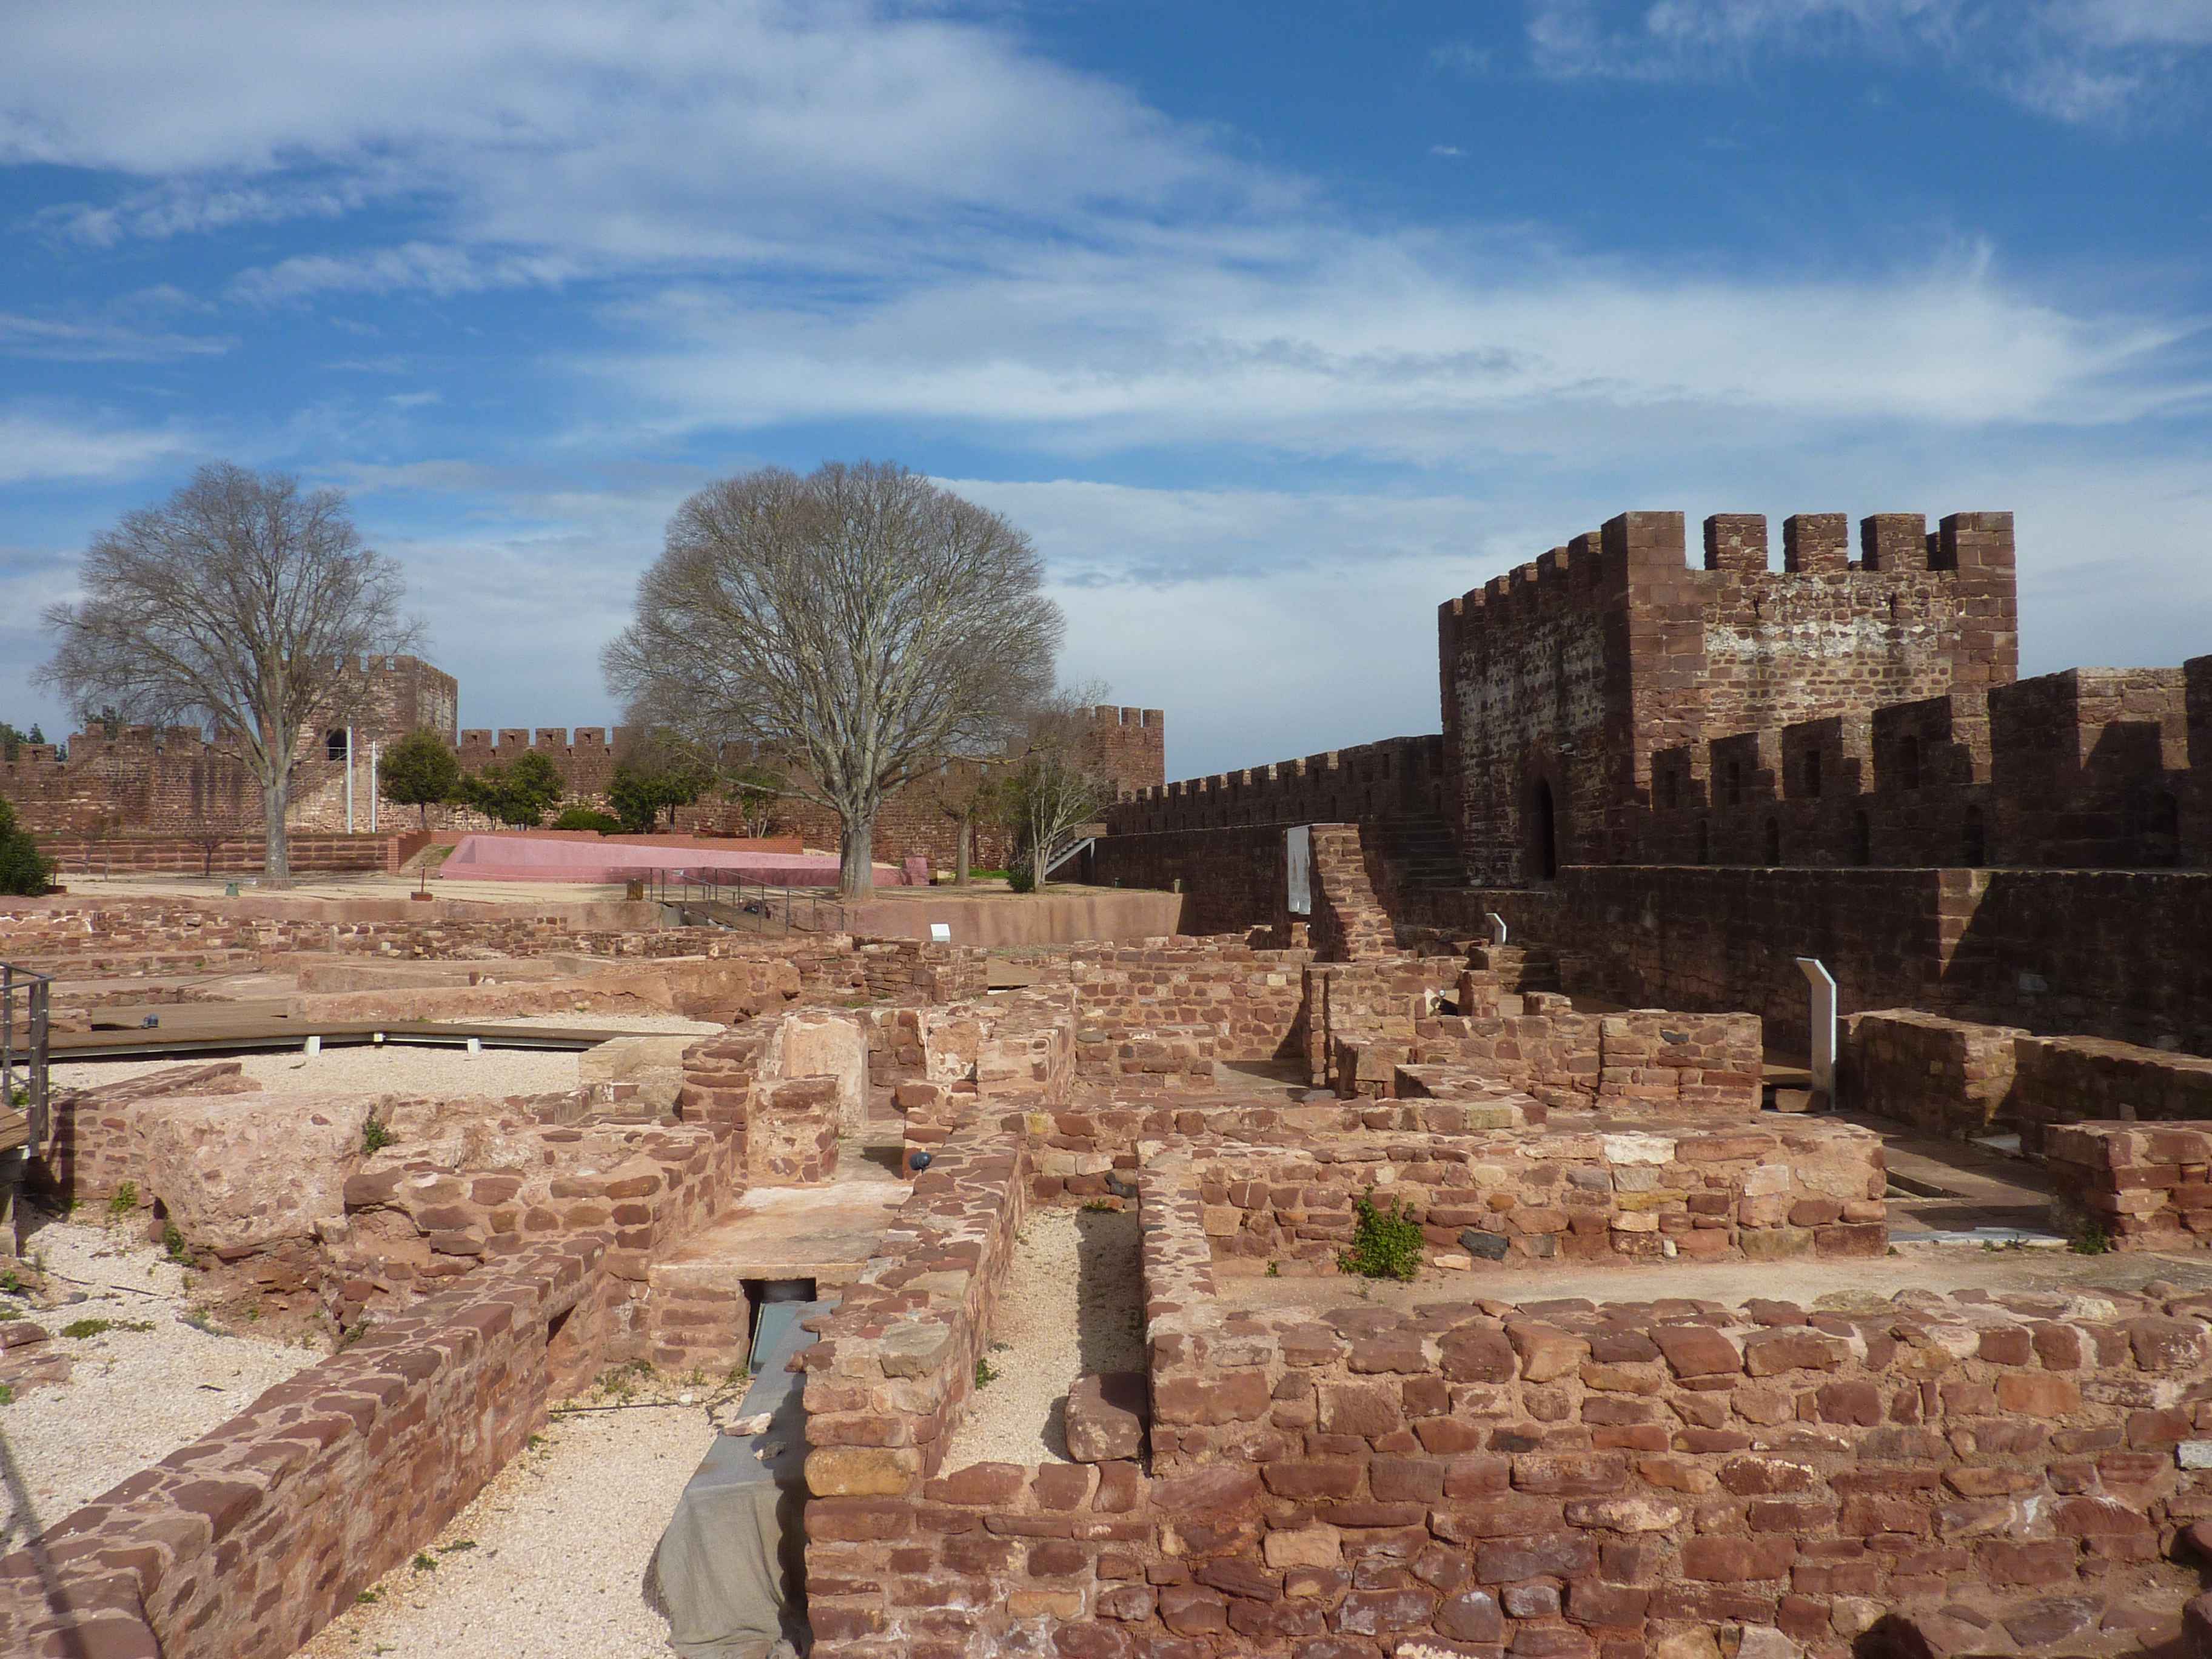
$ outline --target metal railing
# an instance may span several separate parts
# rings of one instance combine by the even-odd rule
[[[712,927],[769,936],[851,932],[847,908],[834,897],[835,889],[789,887],[734,878],[720,871],[657,868],[626,872],[625,880],[641,888],[641,896],[677,913],[678,925]]]
[[[0,963],[0,1094],[13,1109],[24,1111],[28,1121],[29,1146],[34,1152],[43,1142],[46,1129],[49,1083],[49,976],[14,964]]]

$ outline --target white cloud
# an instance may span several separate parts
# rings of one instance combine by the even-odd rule
[[[60,362],[157,362],[191,356],[221,355],[236,347],[236,337],[143,331],[113,319],[87,322],[0,313],[0,355]]]
[[[1130,248],[1009,252],[1004,269],[895,292],[872,303],[823,311],[677,287],[618,313],[641,344],[586,362],[663,414],[670,429],[757,428],[793,421],[873,416],[986,424],[1067,453],[1199,440],[1333,453],[1441,461],[1480,446],[1540,453],[1587,451],[1594,411],[1697,410],[1676,429],[1715,422],[1770,441],[1776,416],[1812,427],[1838,422],[2100,424],[2203,398],[2205,386],[2170,349],[2191,325],[2069,313],[2013,289],[1974,249],[1930,270],[1855,280],[1668,277],[1513,241],[1313,234],[1224,245],[1197,235]]]
[[[883,228],[972,214],[977,225],[1109,211],[1145,216],[1279,188],[1112,83],[1037,57],[1007,30],[867,0],[673,0],[643,12],[568,0],[517,7],[403,0],[370,9],[301,6],[287,0],[223,0],[155,17],[129,0],[86,0],[13,18],[0,70],[0,159],[110,169],[161,182],[112,208],[71,209],[58,222],[94,240],[301,213],[325,214],[364,194],[416,191],[443,207],[455,239],[492,247],[559,248],[577,260],[693,261],[815,252],[831,228],[857,258]],[[270,278],[276,287],[418,283],[448,292],[483,281],[404,251],[364,272],[323,264]]]
[[[147,471],[200,447],[198,439],[184,430],[89,423],[65,412],[21,404],[0,409],[0,484],[116,479]]]
[[[1873,52],[1893,62],[1933,61],[1982,82],[2039,113],[2075,124],[2130,122],[2160,106],[2168,89],[2203,75],[2202,49],[2212,46],[2212,0],[2014,0],[1995,6],[1968,0],[1636,0],[1633,5],[1586,0],[1530,0],[1526,33],[1531,64],[1539,74],[1561,79],[1591,77],[1654,81],[1747,74],[1760,53]]]

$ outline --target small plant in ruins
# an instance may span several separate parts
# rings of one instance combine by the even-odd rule
[[[2112,1248],[2111,1239],[2105,1229],[2093,1221],[2086,1221],[2074,1232],[2069,1241],[2069,1248],[2076,1255],[2096,1255],[2109,1253]]]
[[[988,1387],[998,1379],[1001,1374],[987,1357],[978,1357],[975,1367],[975,1384],[979,1389]]]
[[[1369,1194],[1356,1200],[1354,1236],[1351,1246],[1339,1255],[1340,1269],[1365,1278],[1410,1281],[1417,1278],[1422,1263],[1425,1242],[1419,1226],[1404,1213],[1402,1201],[1395,1201],[1388,1212],[1378,1209]]]
[[[362,1130],[362,1149],[364,1156],[371,1156],[395,1143],[397,1138],[385,1122],[371,1115],[364,1121]]]
[[[138,1192],[134,1182],[125,1181],[119,1184],[108,1202],[107,1210],[110,1220],[118,1221],[128,1216],[138,1206]]]

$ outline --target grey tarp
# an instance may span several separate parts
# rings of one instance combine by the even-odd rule
[[[742,1415],[769,1414],[769,1426],[757,1436],[719,1435],[686,1487],[658,1547],[655,1560],[659,1600],[671,1621],[671,1646],[686,1659],[791,1659],[793,1631],[803,1632],[805,1457],[804,1376],[787,1370],[792,1358],[816,1340],[793,1319],[759,1356],[759,1369],[740,1407]],[[793,1305],[799,1319],[826,1310],[826,1304]]]

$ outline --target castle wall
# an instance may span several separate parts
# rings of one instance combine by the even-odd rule
[[[1797,514],[1785,522],[1785,569],[1771,571],[1762,515],[1717,515],[1705,521],[1705,568],[1687,568],[1680,514],[1633,512],[1441,608],[1440,625],[1445,751],[1458,776],[1462,841],[1475,879],[1504,883],[1544,878],[1550,864],[1616,862],[1633,855],[1632,817],[1654,805],[1655,755],[1686,748],[1674,787],[1702,793],[1716,782],[1705,747],[1714,738],[1870,712],[1884,704],[2008,684],[2018,670],[2013,537],[2009,514],[1954,514],[1931,537],[1914,515],[1881,514],[1862,522],[1862,559],[1849,560],[1840,514]]]
[[[258,836],[263,823],[261,793],[246,764],[189,728],[125,727],[115,733],[82,732],[70,739],[65,762],[54,745],[22,745],[0,763],[0,793],[33,834],[75,842],[143,836]],[[483,816],[463,807],[402,808],[376,800],[373,750],[424,726],[451,744],[466,774],[534,753],[550,762],[564,781],[568,803],[603,806],[629,732],[623,727],[459,728],[455,678],[411,656],[365,659],[371,705],[354,728],[352,830],[406,828],[490,828]],[[874,857],[887,863],[920,855],[946,869],[957,863],[958,808],[985,763],[961,759],[894,793],[876,823]],[[1164,780],[1164,713],[1156,709],[1101,706],[1089,712],[1085,750],[1121,795],[1159,789]],[[298,832],[345,832],[348,775],[342,733],[304,733],[297,751],[289,823]],[[840,822],[830,810],[793,797],[779,802],[772,813],[779,830],[817,848],[839,846]],[[678,828],[731,834],[743,830],[742,814],[729,803],[709,801],[677,811]],[[977,827],[970,854],[976,868],[1004,867],[1014,850],[1003,831]],[[751,745],[732,745],[732,761],[753,757]]]
[[[1391,739],[1222,775],[1143,787],[1114,804],[1105,816],[1110,834],[1117,836],[1243,825],[1283,825],[1323,822],[1369,822],[1442,814],[1447,805],[1443,739],[1435,735]]]
[[[2097,868],[2157,867],[2201,862],[2207,835],[2205,792],[2191,765],[2202,748],[2191,726],[2190,687],[2212,678],[2210,658],[2178,669],[2075,669],[1978,691],[1961,691],[1783,726],[1729,735],[1656,753],[1652,808],[1632,815],[1636,857],[1647,863]]]
[[[55,746],[25,744],[0,763],[0,791],[23,824],[38,836],[71,837],[258,832],[264,821],[260,787],[244,760],[207,741],[197,728],[125,726],[110,734],[96,728],[71,737],[64,761]],[[363,659],[368,703],[354,726],[353,789],[355,830],[368,830],[373,793],[372,745],[389,746],[417,726],[428,726],[453,740],[459,688],[453,678],[410,655]],[[295,830],[328,833],[345,831],[346,768],[342,732],[304,732],[295,749],[289,822]],[[390,807],[378,808],[379,828],[394,827],[384,821]]]

